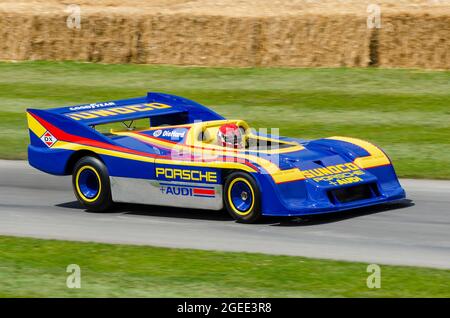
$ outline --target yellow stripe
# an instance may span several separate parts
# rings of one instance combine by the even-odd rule
[[[155,163],[160,164],[167,164],[187,166],[208,167],[214,168],[237,169],[242,170],[248,172],[256,172],[256,170],[246,165],[241,163],[232,162],[212,161],[214,162],[201,162],[183,161],[167,159],[157,159],[156,158]]]
[[[130,132],[115,132],[115,134],[128,136],[151,143],[182,152],[188,151],[188,153],[197,154],[201,155],[203,159],[206,156],[228,156],[247,160],[256,163],[265,169],[272,177],[276,183],[279,183],[304,179],[303,173],[297,168],[286,170],[280,170],[278,166],[268,160],[255,156],[247,154],[241,154],[233,152],[227,152],[222,148],[218,150],[198,149],[192,149],[188,146],[180,144],[176,144],[140,135]],[[227,168],[232,162],[223,162],[223,168]],[[166,160],[170,162],[172,160]],[[240,164],[242,166],[246,165]]]
[[[46,128],[41,125],[30,113],[27,113],[27,117],[28,125],[29,129],[37,136],[39,137],[39,138],[43,136],[47,130],[46,129]]]
[[[354,138],[344,137],[338,136],[334,136],[326,139],[338,140],[354,144],[362,148],[367,151],[371,155],[364,157],[360,157],[354,160],[354,163],[361,168],[365,169],[366,168],[370,168],[390,164],[389,158],[379,148],[372,144],[366,141]]]
[[[154,163],[156,159],[143,156],[132,154],[111,150],[95,147],[89,146],[73,143],[61,141],[57,141],[53,147],[56,148],[76,151],[81,150],[88,150],[100,154],[129,159],[139,161]]]
[[[220,125],[232,123],[244,128],[244,129],[248,131],[250,130],[249,125],[245,121],[241,120],[218,120],[205,123],[204,122],[200,123],[192,124],[190,129],[186,138],[186,145],[200,146],[198,144],[202,145],[202,143],[198,141],[197,137],[204,128],[214,128],[216,134]],[[283,141],[267,137],[257,136],[251,133],[248,134],[247,138],[257,138],[261,140],[269,141],[286,144],[292,145],[292,147],[280,149],[266,150],[259,150],[258,153],[273,154],[288,153],[303,150],[304,147],[295,142]],[[224,148],[221,146],[208,143],[206,147],[223,151]]]
[[[284,170],[280,170],[271,175],[272,176],[276,183],[290,182],[293,181],[301,180],[305,179],[304,173],[299,169],[297,168],[291,168],[293,169]]]
[[[251,151],[253,150],[248,150],[249,152],[269,154],[281,154],[294,152],[302,150],[306,149],[305,148],[297,143],[280,141],[278,140],[265,137],[258,136],[251,134],[250,133],[249,138],[257,138],[262,140],[280,143],[283,143],[291,145],[291,147],[284,148],[280,148],[268,150],[259,150]],[[196,146],[196,142],[192,143],[188,142],[185,144],[200,147],[206,147],[215,150],[219,150],[223,152],[224,151],[224,147],[218,145],[212,144],[207,143],[209,144],[204,145],[200,142]],[[236,152],[226,152],[232,154],[230,153],[236,154]]]

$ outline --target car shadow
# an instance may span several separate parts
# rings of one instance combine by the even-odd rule
[[[117,214],[143,216],[166,217],[206,220],[219,221],[234,221],[233,219],[225,210],[215,211],[197,209],[179,208],[173,207],[159,206],[136,204],[121,203],[119,204],[115,204],[111,211],[106,212],[109,214]],[[75,201],[55,205],[62,208],[83,210],[88,213],[98,213],[86,211],[82,205],[77,201]]]
[[[263,225],[286,227],[291,226],[311,226],[338,222],[353,218],[395,210],[410,207],[416,205],[410,200],[405,199],[392,203],[387,203],[375,206],[360,208],[346,211],[304,216],[300,217],[264,217],[257,223]],[[209,220],[214,221],[234,221],[232,217],[224,210],[216,211],[170,207],[134,204],[128,204],[122,203],[116,205],[108,214],[118,214],[142,216],[161,217],[169,217],[187,219]],[[74,201],[55,205],[62,208],[85,210],[78,201]]]

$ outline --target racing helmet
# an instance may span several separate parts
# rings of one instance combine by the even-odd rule
[[[233,123],[228,123],[230,124],[225,124],[219,127],[217,137],[219,145],[230,148],[242,148],[244,147],[243,142],[243,138],[242,133],[238,126],[237,125]]]

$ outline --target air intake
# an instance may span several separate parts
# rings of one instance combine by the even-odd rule
[[[339,203],[343,204],[357,201],[364,200],[379,196],[379,193],[376,184],[365,184],[361,185],[345,188],[332,190],[328,192],[330,200],[334,203]]]

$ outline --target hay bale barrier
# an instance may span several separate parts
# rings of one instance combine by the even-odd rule
[[[450,14],[444,15],[416,14],[403,13],[399,14],[386,16],[384,20],[384,27],[380,29],[379,42],[379,65],[389,67],[421,68],[432,69],[450,69]]]
[[[307,1],[303,0],[280,0],[261,4],[248,0],[199,0],[195,1],[179,0],[99,0],[93,5],[91,1],[84,0],[76,1],[81,11],[81,28],[68,28],[67,23],[69,2],[62,0],[19,0],[0,2],[0,60],[72,60],[97,62],[251,67],[256,66],[325,67],[363,67],[367,66],[450,69],[450,0],[431,1],[427,0],[378,0],[381,10],[381,28],[367,28],[368,1],[340,0]]]

